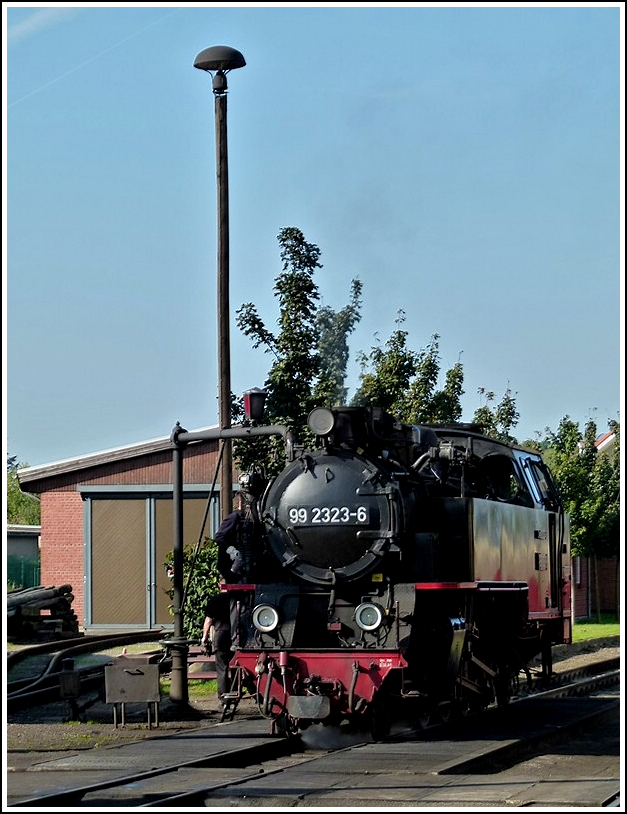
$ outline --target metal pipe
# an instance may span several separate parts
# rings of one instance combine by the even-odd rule
[[[192,432],[182,429],[177,422],[171,436],[171,442],[177,446],[184,446],[192,442],[204,440],[235,439],[244,439],[250,437],[273,436],[283,436],[289,444],[291,440],[291,428],[283,425],[273,425],[253,427],[237,426],[228,429],[214,428]]]
[[[217,216],[218,224],[217,247],[218,307],[219,424],[221,429],[228,429],[231,425],[230,331],[229,278],[229,215],[227,117],[226,77],[224,77],[224,91],[221,83],[219,92],[214,86],[215,104],[216,165],[217,179]],[[220,497],[221,517],[225,518],[232,510],[232,450],[230,440],[225,436],[222,446],[221,486]]]
[[[170,698],[175,703],[188,704],[187,660],[188,656],[188,645],[184,633],[183,603],[184,589],[183,558],[183,447],[175,445],[173,451],[173,595],[174,635],[170,642],[172,650],[172,670],[171,675]]]

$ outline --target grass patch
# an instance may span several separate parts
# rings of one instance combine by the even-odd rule
[[[188,676],[188,695],[190,699],[199,698],[206,698],[217,693],[217,680],[205,679],[194,680]],[[160,680],[160,692],[162,696],[169,696],[171,686],[171,682],[169,678],[162,677]]]
[[[593,639],[602,638],[620,635],[620,623],[613,614],[601,614],[601,623],[597,622],[596,617],[577,621],[573,626],[572,637],[574,643],[581,642]]]

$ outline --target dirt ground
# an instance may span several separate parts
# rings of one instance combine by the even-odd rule
[[[5,753],[8,770],[21,768],[46,758],[72,754],[80,750],[110,746],[125,742],[153,737],[192,728],[214,725],[222,721],[222,708],[214,692],[207,691],[207,695],[200,698],[194,697],[184,706],[173,703],[167,695],[162,695],[157,712],[158,720],[155,724],[154,708],[151,709],[151,723],[149,727],[148,710],[146,704],[130,703],[126,705],[124,726],[121,722],[121,712],[118,707],[117,727],[114,724],[113,706],[99,699],[80,712],[78,721],[75,713],[65,701],[17,711],[6,716],[5,735]],[[235,712],[236,716],[251,714],[256,709],[251,698],[241,701]],[[96,693],[79,698],[79,704],[85,704],[97,698]]]
[[[15,712],[5,717],[5,756],[8,771],[17,770],[39,761],[86,749],[108,746],[131,740],[139,740],[191,728],[215,725],[221,721],[222,711],[215,693],[209,692],[205,697],[192,697],[186,708],[172,703],[169,697],[162,697],[158,712],[158,726],[149,727],[146,705],[140,704],[127,704],[124,726],[114,726],[112,705],[99,700],[87,707],[80,715],[81,720],[69,720],[71,711],[65,701]],[[619,636],[568,646],[559,646],[554,649],[554,672],[604,658],[618,657],[620,653]],[[235,713],[236,717],[256,714],[254,703],[250,698],[241,701]],[[92,699],[86,697],[79,700],[82,705]]]

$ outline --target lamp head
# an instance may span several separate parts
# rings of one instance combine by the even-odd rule
[[[212,46],[199,53],[194,62],[194,67],[210,72],[217,71],[227,72],[233,69],[244,67],[246,63],[242,54],[237,50],[228,46]]]
[[[263,413],[267,392],[257,388],[253,388],[245,392],[243,396],[244,402],[244,409],[246,418],[250,420],[261,420],[263,416]]]

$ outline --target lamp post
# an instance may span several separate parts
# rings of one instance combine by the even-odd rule
[[[215,112],[218,240],[217,261],[218,296],[218,352],[219,386],[219,426],[222,431],[231,427],[230,337],[229,280],[229,230],[228,185],[227,120],[227,83],[226,74],[231,70],[242,67],[246,64],[242,53],[228,46],[213,46],[202,51],[195,59],[194,67],[212,73],[212,88],[215,98]],[[220,502],[221,518],[226,517],[232,510],[232,454],[230,439],[223,441],[220,487]]]

